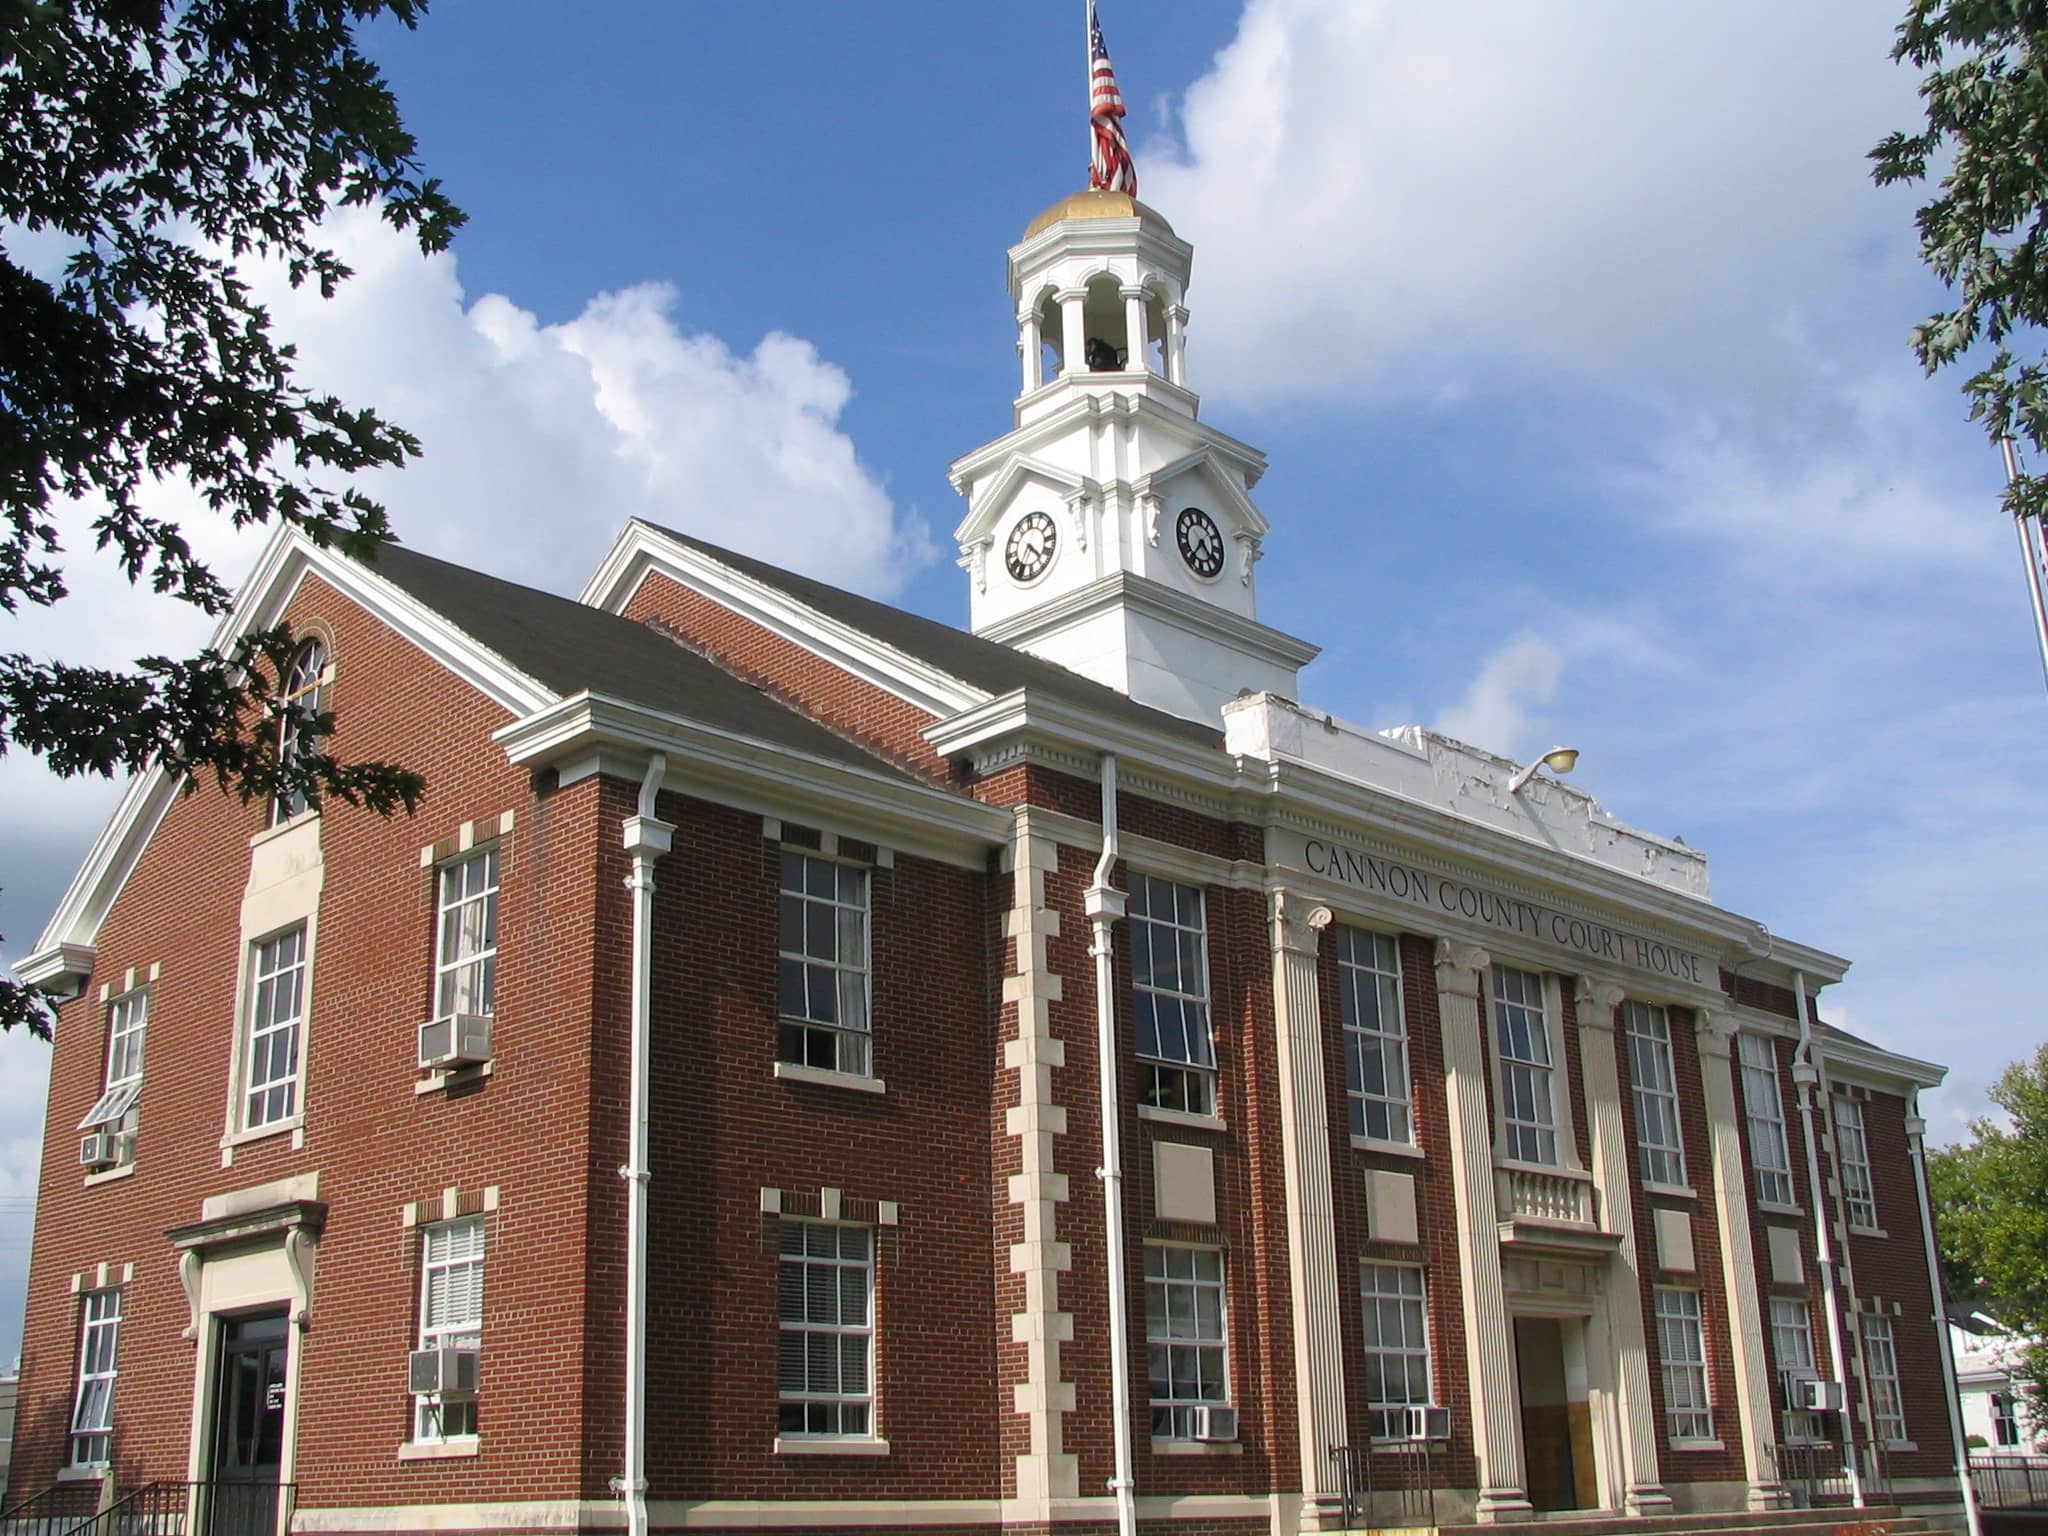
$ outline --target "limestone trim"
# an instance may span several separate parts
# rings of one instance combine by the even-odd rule
[[[1773,1398],[1752,1232],[1749,1225],[1731,1052],[1736,1020],[1697,1009],[1695,1017],[1723,1277],[1730,1318],[1729,1330],[1750,1509],[1783,1508],[1790,1500],[1775,1475]]]
[[[1495,1194],[1493,1132],[1482,1046],[1488,951],[1461,940],[1439,938],[1434,952],[1452,1152],[1453,1192],[1465,1265],[1462,1306],[1467,1355],[1468,1389],[1479,1490],[1477,1512],[1482,1521],[1511,1520],[1529,1511],[1513,1364],[1513,1341],[1505,1303]]]
[[[1283,886],[1270,891],[1277,1059],[1282,1086],[1280,1100],[1301,1481],[1304,1497],[1319,1501],[1342,1493],[1332,1449],[1346,1442],[1346,1402],[1327,1083],[1317,970],[1320,936],[1334,918],[1330,908],[1305,902]]]
[[[1058,843],[1039,826],[1028,807],[1014,813],[1014,835],[1004,860],[1013,882],[1013,903],[1004,920],[1014,957],[1002,985],[1003,1001],[1015,1006],[1016,1028],[1004,1042],[1004,1069],[1017,1073],[1017,1103],[1006,1111],[1006,1133],[1019,1143],[1019,1172],[1009,1180],[1008,1201],[1022,1212],[1021,1240],[1011,1246],[1008,1268],[1025,1282],[1024,1307],[1011,1315],[1010,1344],[1025,1351],[1024,1377],[1015,1385],[1013,1410],[1028,1420],[1029,1449],[1015,1458],[1015,1500],[1035,1520],[1050,1520],[1053,1500],[1078,1497],[1078,1457],[1064,1449],[1064,1415],[1075,1410],[1075,1386],[1062,1372],[1062,1344],[1073,1338],[1073,1315],[1061,1307],[1060,1275],[1072,1266],[1069,1245],[1059,1237],[1060,1206],[1069,1198],[1068,1177],[1056,1168],[1056,1139],[1067,1131],[1065,1107],[1053,1101],[1052,1070],[1065,1064],[1065,1042],[1053,1033],[1049,1010],[1062,996],[1062,978],[1050,969],[1046,942],[1060,934],[1060,913],[1046,903],[1045,878],[1058,864]]]
[[[1607,1328],[1613,1351],[1626,1507],[1634,1514],[1668,1513],[1673,1502],[1662,1486],[1642,1301],[1640,1252],[1634,1227],[1630,1175],[1633,1150],[1624,1130],[1614,1017],[1627,992],[1620,982],[1581,975],[1574,992],[1580,1036],[1581,1075],[1589,1123],[1594,1182],[1605,1227],[1618,1238],[1614,1261],[1618,1283],[1606,1287]]]

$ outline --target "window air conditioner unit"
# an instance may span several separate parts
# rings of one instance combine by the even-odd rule
[[[1435,1405],[1413,1405],[1379,1410],[1382,1431],[1375,1438],[1384,1443],[1400,1443],[1424,1441],[1442,1441],[1450,1439],[1450,1410],[1446,1407]]]
[[[1192,1439],[1202,1442],[1235,1442],[1239,1436],[1237,1410],[1233,1407],[1217,1405],[1203,1405],[1192,1408]]]
[[[1796,1382],[1797,1398],[1795,1406],[1802,1411],[1823,1412],[1841,1412],[1843,1408],[1842,1388],[1838,1382],[1806,1377]]]
[[[474,1348],[439,1347],[413,1351],[409,1356],[409,1390],[415,1394],[438,1394],[445,1397],[474,1395],[477,1390],[479,1351]]]
[[[458,1013],[433,1019],[419,1026],[418,1063],[422,1070],[444,1069],[487,1062],[492,1056],[492,1015]]]
[[[103,1169],[119,1165],[125,1161],[125,1134],[115,1130],[102,1130],[81,1137],[79,1160],[82,1166],[91,1169]]]

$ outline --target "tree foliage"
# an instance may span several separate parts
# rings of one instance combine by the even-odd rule
[[[348,474],[416,457],[418,441],[375,413],[296,383],[293,348],[277,339],[236,264],[265,259],[330,297],[349,270],[321,240],[318,220],[333,206],[373,205],[429,252],[444,248],[463,216],[420,168],[388,87],[357,45],[356,29],[381,13],[413,27],[425,0],[0,0],[0,609],[54,605],[66,595],[59,523],[79,521],[133,582],[219,615],[232,597],[173,522],[146,509],[155,480],[186,480],[237,526],[275,519],[364,557],[390,536],[382,508],[345,484]],[[390,812],[417,802],[421,780],[392,764],[346,764],[324,750],[279,764],[277,687],[291,638],[275,629],[187,660],[150,656],[125,669],[93,668],[0,653],[0,754],[16,743],[62,774],[131,774],[160,763],[192,784],[206,774],[248,799],[298,792]],[[32,991],[0,978],[0,1026],[48,1031],[48,1014]],[[21,255],[26,243],[60,253],[61,271]]]
[[[2048,1419],[2048,1044],[2031,1059],[2012,1064],[1992,1088],[1991,1097],[2010,1124],[1984,1117],[1972,1123],[1969,1142],[1936,1150],[1928,1158],[1929,1186],[1935,1209],[1945,1285],[1951,1298],[1978,1302],[2023,1339],[2021,1369],[2038,1419]]]
[[[1955,303],[1913,328],[1912,347],[1929,374],[1968,358],[1975,369],[1962,386],[1973,416],[1996,445],[2009,439],[2033,450],[2032,463],[2048,464],[2048,365],[2042,357],[2042,326],[2048,322],[2048,0],[1915,0],[1898,28],[1893,57],[1925,71],[1919,90],[1927,118],[1921,131],[1892,133],[1871,152],[1877,184],[1922,183],[1939,167],[1937,192],[1917,213],[1921,260],[1949,288]],[[2040,517],[2048,507],[2048,478],[2026,471],[2008,487],[2004,505],[2013,516]]]

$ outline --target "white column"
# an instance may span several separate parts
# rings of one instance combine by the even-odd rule
[[[1489,953],[1469,943],[1441,938],[1436,945],[1438,1004],[1445,1064],[1447,1106],[1453,1150],[1453,1189],[1464,1261],[1462,1304],[1467,1349],[1468,1389],[1479,1483],[1478,1518],[1489,1521],[1511,1520],[1533,1508],[1526,1496],[1512,1332],[1507,1315],[1500,1260],[1492,1130],[1481,1038],[1485,1015],[1484,974],[1491,964]]]
[[[1271,893],[1275,1020],[1281,1088],[1280,1100],[1289,1241],[1289,1260],[1302,1492],[1310,1505],[1342,1494],[1330,1449],[1346,1442],[1346,1407],[1327,1088],[1317,971],[1318,936],[1333,918],[1328,907],[1312,907],[1282,888]]]
[[[1141,287],[1124,287],[1119,290],[1126,306],[1126,334],[1127,350],[1126,369],[1130,371],[1144,371],[1148,368],[1147,351],[1149,343],[1146,310],[1147,290]]]
[[[1603,1299],[1615,1357],[1615,1385],[1619,1411],[1626,1507],[1633,1513],[1669,1512],[1673,1502],[1662,1488],[1641,1296],[1641,1258],[1634,1226],[1631,1187],[1631,1151],[1622,1117],[1614,1021],[1625,992],[1617,983],[1581,976],[1575,995],[1594,1177],[1602,1225],[1621,1239]]]
[[[1042,342],[1038,310],[1034,309],[1019,314],[1020,339],[1019,344],[1022,361],[1022,393],[1028,394],[1040,387],[1042,380]]]
[[[1061,289],[1056,295],[1061,314],[1063,346],[1062,377],[1086,374],[1084,323],[1085,288]]]
[[[1697,1009],[1696,1029],[1711,1156],[1724,1287],[1728,1300],[1731,1341],[1750,1509],[1782,1508],[1788,1501],[1776,1473],[1772,1384],[1765,1349],[1764,1326],[1738,1129],[1739,1122],[1731,1060],[1734,1023]]]
[[[1166,372],[1169,381],[1178,386],[1186,387],[1184,352],[1185,344],[1185,328],[1188,317],[1186,308],[1177,304],[1166,307],[1167,332],[1164,351]]]

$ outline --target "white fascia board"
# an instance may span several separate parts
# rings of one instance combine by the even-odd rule
[[[985,867],[987,852],[1006,843],[1013,829],[1010,812],[942,790],[908,782],[878,769],[873,772],[602,695],[580,693],[500,728],[493,737],[514,764],[533,766],[609,748],[633,753],[662,752],[670,757],[666,786],[745,809],[775,812],[796,809],[810,819],[926,857],[977,869]]]
[[[1902,1085],[1931,1089],[1939,1086],[1949,1073],[1946,1067],[1864,1043],[1827,1038],[1815,1032],[1814,1041],[1828,1077],[1836,1081],[1848,1081],[1890,1092]]]
[[[580,601],[613,613],[622,613],[649,574],[658,571],[854,676],[933,715],[948,715],[986,700],[987,693],[853,627],[820,613],[783,589],[755,579],[694,548],[680,544],[651,525],[634,520],[620,536],[581,595]]]
[[[1013,741],[1038,743],[1085,754],[1113,753],[1144,765],[1149,773],[1216,795],[1232,795],[1243,786],[1233,761],[1218,748],[1207,754],[1174,737],[1104,716],[1026,688],[995,697],[984,704],[935,723],[921,733],[934,750],[947,757],[989,749]]]
[[[467,682],[509,710],[523,714],[555,699],[550,690],[366,567],[332,550],[320,548],[296,529],[283,524],[271,535],[231,609],[219,621],[207,646],[223,653],[245,634],[276,624],[309,573],[316,573]],[[165,769],[154,767],[136,776],[79,868],[26,963],[47,967],[44,957],[66,946],[78,952],[96,944],[97,930],[180,790],[179,782]]]

